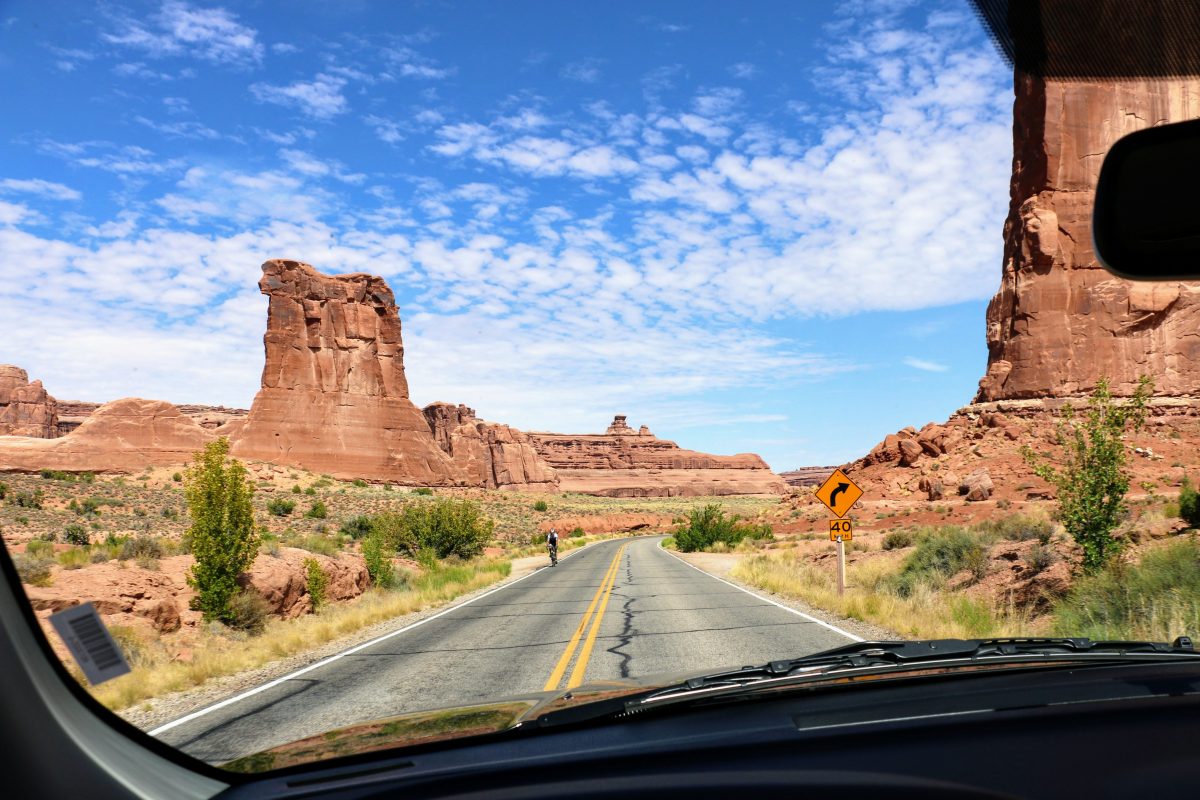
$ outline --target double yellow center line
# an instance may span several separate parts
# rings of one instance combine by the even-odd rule
[[[544,687],[545,692],[557,689],[586,630],[587,635],[566,687],[570,689],[579,686],[582,682],[609,599],[616,577],[620,560],[627,545],[622,544],[618,549],[608,569],[602,582]],[[588,631],[589,619],[592,625]]]

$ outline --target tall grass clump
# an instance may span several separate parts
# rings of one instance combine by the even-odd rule
[[[675,546],[679,551],[686,552],[709,549],[719,544],[731,549],[744,539],[769,539],[773,536],[771,526],[767,524],[758,525],[742,521],[738,515],[726,515],[719,504],[710,504],[700,508],[691,510],[687,518],[674,533]]]
[[[891,580],[891,587],[902,597],[911,597],[919,584],[938,587],[947,579],[964,568],[973,570],[979,578],[986,564],[987,549],[980,535],[956,526],[951,526],[933,530],[918,538],[915,550],[906,557],[900,570]]]
[[[1195,635],[1200,629],[1200,543],[1193,539],[1184,539],[1146,553],[1139,564],[1115,562],[1099,573],[1080,579],[1054,611],[1054,629],[1061,635],[1088,637],[1094,639],[1126,639],[1168,641],[1179,635]]]

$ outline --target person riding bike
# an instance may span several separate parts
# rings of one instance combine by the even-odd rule
[[[552,565],[557,565],[558,534],[553,526],[549,532],[546,539],[549,553],[551,559]]]

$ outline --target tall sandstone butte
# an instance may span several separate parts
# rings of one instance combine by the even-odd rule
[[[1015,79],[1013,172],[1010,187],[1010,209],[1006,225],[1002,284],[987,310],[988,367],[975,401],[1073,396],[1089,392],[1100,377],[1108,376],[1116,394],[1130,394],[1142,373],[1154,376],[1157,395],[1188,395],[1200,388],[1200,283],[1134,283],[1114,277],[1097,263],[1092,247],[1091,222],[1094,188],[1105,153],[1116,140],[1137,129],[1200,116],[1200,79],[1073,82],[1046,80],[1018,72]]]
[[[56,438],[58,434],[57,404],[54,398],[48,395],[40,380],[29,382],[27,371],[13,365],[0,364],[0,435],[7,435],[43,438]]]
[[[268,322],[264,339],[266,358],[260,389],[245,420],[227,424],[234,456],[297,466],[343,478],[365,477],[421,485],[453,485],[463,483],[462,473],[436,443],[423,413],[411,402],[404,372],[400,321],[394,295],[381,277],[360,273],[330,276],[298,261],[275,259],[264,262],[260,290],[269,297]]]

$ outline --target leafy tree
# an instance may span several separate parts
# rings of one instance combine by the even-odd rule
[[[372,532],[362,541],[362,552],[371,581],[374,586],[385,588],[393,584],[395,576],[394,570],[391,560],[391,553],[381,532]]]
[[[1181,484],[1178,503],[1180,517],[1192,527],[1200,527],[1200,495],[1193,486],[1189,478],[1185,476]]]
[[[318,612],[326,603],[327,577],[317,559],[307,558],[304,562],[307,586],[310,597],[313,613]]]
[[[1119,550],[1120,542],[1111,536],[1126,511],[1125,497],[1129,488],[1130,476],[1126,469],[1126,447],[1124,438],[1127,427],[1138,431],[1144,423],[1148,401],[1153,390],[1151,378],[1143,376],[1134,393],[1125,403],[1118,405],[1112,396],[1107,379],[1101,379],[1090,397],[1086,413],[1079,419],[1069,405],[1064,408],[1063,419],[1057,430],[1057,443],[1063,448],[1062,465],[1057,468],[1036,454],[1027,446],[1022,448],[1022,456],[1038,475],[1056,487],[1058,496],[1059,516],[1065,528],[1084,551],[1083,569],[1087,575],[1099,572]]]
[[[228,458],[229,442],[223,436],[195,454],[185,476],[185,494],[192,522],[188,535],[195,562],[187,578],[188,584],[197,591],[193,607],[201,611],[206,620],[233,622],[230,600],[238,590],[237,576],[250,567],[257,553],[259,537],[254,525],[251,497],[253,490],[248,479],[248,472],[241,462]]]

